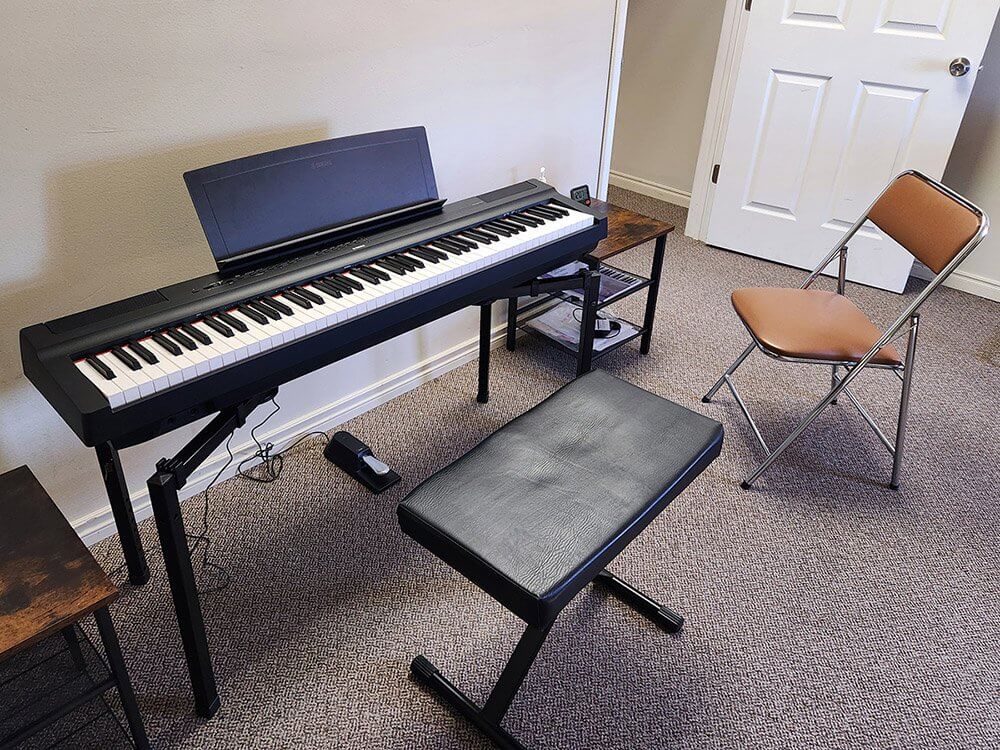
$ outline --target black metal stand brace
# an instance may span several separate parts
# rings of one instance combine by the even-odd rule
[[[451,706],[480,730],[491,741],[504,750],[524,750],[524,746],[500,725],[538,654],[551,627],[551,621],[547,627],[528,626],[521,638],[484,705],[480,708],[447,678],[423,655],[416,656],[411,664],[411,672],[417,679],[439,695]],[[668,632],[673,633],[679,632],[683,624],[683,617],[657,602],[605,569],[594,580]]]
[[[171,459],[163,458],[157,464],[156,470],[147,483],[184,650],[198,715],[210,719],[220,706],[188,544],[178,494],[194,470],[238,428],[244,425],[249,414],[258,406],[276,395],[277,388],[222,411]]]
[[[592,268],[572,275],[537,279],[511,288],[503,296],[508,299],[508,315],[506,337],[506,347],[513,351],[517,322],[516,308],[518,296],[536,296],[574,289],[584,289],[583,297],[580,345],[577,363],[577,377],[592,370],[593,344],[598,304],[600,273]],[[479,366],[477,402],[486,404],[489,399],[489,376],[492,324],[492,306],[495,299],[480,304]]]

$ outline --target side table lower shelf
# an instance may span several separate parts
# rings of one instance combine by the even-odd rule
[[[553,306],[521,319],[518,324],[519,329],[537,334],[544,340],[574,355],[578,354],[580,346],[580,322],[578,318],[581,309],[579,305],[569,300],[562,300]],[[616,335],[602,338],[595,337],[593,344],[593,360],[597,359],[640,337],[646,332],[645,328],[632,322],[605,312],[601,316],[622,326]]]

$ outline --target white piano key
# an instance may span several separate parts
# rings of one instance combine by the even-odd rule
[[[93,356],[114,372],[117,385],[121,388],[125,403],[130,403],[137,400],[145,395],[151,395],[152,391],[151,387],[140,389],[140,383],[131,377],[127,368],[119,362],[115,356],[109,352],[106,352]]]
[[[84,360],[79,360],[74,363],[78,370],[94,385],[95,385],[108,401],[112,409],[120,407],[125,404],[124,392],[117,381],[117,376],[115,379],[109,380],[99,373]]]

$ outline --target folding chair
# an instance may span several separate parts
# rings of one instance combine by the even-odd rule
[[[741,484],[747,490],[839,395],[846,395],[894,459],[890,487],[898,490],[919,323],[919,307],[986,236],[990,221],[982,210],[940,183],[912,169],[897,176],[798,288],[760,288],[738,289],[732,293],[732,304],[753,340],[701,400],[708,404],[723,384],[727,385],[767,457]],[[883,334],[845,294],[848,242],[868,219],[934,272],[935,277]],[[832,366],[831,389],[774,451],[769,448],[731,377],[755,348],[778,361]],[[895,440],[890,441],[848,386],[866,368],[889,369],[902,380],[902,388]],[[837,293],[808,289],[829,264],[839,256]],[[903,332],[908,334],[905,359],[890,343]]]

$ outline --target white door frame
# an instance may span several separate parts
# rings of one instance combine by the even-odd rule
[[[745,0],[726,0],[726,6],[694,178],[685,231],[686,236],[701,240],[705,239],[714,196],[711,179],[714,165],[720,162],[725,141],[733,93],[749,18]]]
[[[611,167],[611,159],[620,80],[621,74],[628,0],[616,0],[609,65],[608,82],[606,93],[605,113],[597,182],[595,196],[606,201]]]

